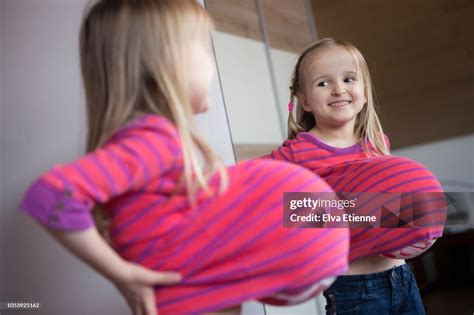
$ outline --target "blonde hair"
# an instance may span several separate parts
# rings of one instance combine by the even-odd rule
[[[219,157],[197,133],[190,99],[188,74],[192,48],[190,43],[198,36],[208,36],[213,26],[211,18],[205,10],[195,0],[102,0],[93,2],[87,10],[80,32],[80,54],[88,121],[87,150],[92,151],[104,144],[111,135],[131,120],[145,113],[154,113],[165,117],[176,125],[182,146],[184,170],[182,180],[186,184],[189,201],[194,205],[194,196],[198,188],[202,188],[210,195],[208,180],[216,171],[220,173],[220,193],[227,188],[227,173]],[[101,217],[96,211],[96,219]]]
[[[300,55],[295,66],[292,77],[290,88],[290,101],[294,103],[298,95],[303,93],[303,77],[304,68],[301,64],[306,64],[307,60],[316,53],[322,49],[329,47],[340,47],[346,49],[353,57],[356,62],[358,70],[360,70],[364,84],[367,102],[361,111],[357,116],[354,131],[355,136],[362,141],[363,150],[369,155],[389,155],[389,150],[384,140],[383,132],[381,124],[376,112],[375,106],[374,91],[369,70],[366,62],[363,56],[357,48],[348,42],[335,40],[331,38],[324,38],[307,47]],[[312,112],[305,111],[301,104],[296,104],[296,122],[291,111],[288,117],[288,139],[294,139],[298,133],[308,131],[315,127],[317,123]],[[368,147],[369,142],[375,151],[375,154]]]

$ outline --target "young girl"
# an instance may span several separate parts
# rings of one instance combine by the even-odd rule
[[[273,304],[293,304],[309,299],[328,286],[336,276],[346,271],[349,239],[348,229],[283,229],[283,191],[311,191],[332,192],[331,188],[315,174],[294,165],[275,161],[250,161],[225,169],[212,149],[194,132],[193,113],[206,111],[213,73],[209,35],[212,24],[208,15],[195,1],[105,0],[94,3],[87,12],[80,33],[80,53],[88,116],[88,154],[69,164],[55,166],[31,185],[22,203],[23,210],[41,223],[67,248],[114,283],[126,299],[134,314],[155,314],[157,306],[162,314],[183,314],[219,311],[239,312],[241,302],[254,299]],[[99,235],[90,212],[97,204],[109,220],[108,235],[111,246]]]
[[[300,55],[294,70],[291,87],[291,99],[289,105],[288,138],[281,147],[264,157],[293,162],[313,171],[324,179],[337,192],[359,193],[359,203],[363,198],[367,204],[384,195],[394,196],[388,204],[390,210],[398,214],[395,227],[400,226],[417,228],[351,228],[350,268],[347,274],[338,278],[326,293],[327,314],[420,314],[424,311],[414,277],[403,259],[416,256],[427,250],[442,233],[446,210],[442,188],[436,178],[423,166],[406,158],[389,156],[388,142],[375,111],[369,70],[361,53],[352,44],[327,38],[319,41],[309,47]],[[380,227],[391,218],[381,212],[379,216]],[[296,122],[292,113],[296,101]]]

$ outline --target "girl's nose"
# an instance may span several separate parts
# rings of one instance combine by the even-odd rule
[[[340,84],[335,84],[333,87],[332,94],[335,95],[340,95],[344,93],[345,93],[345,91],[344,87]]]

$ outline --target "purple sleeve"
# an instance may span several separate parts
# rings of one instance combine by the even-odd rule
[[[20,206],[22,211],[27,213],[41,223],[51,228],[63,230],[84,230],[94,225],[93,219],[91,215],[91,210],[94,204],[79,201],[70,197],[73,192],[67,191],[60,191],[42,179],[39,179],[31,185],[26,193]]]
[[[70,163],[58,165],[45,173],[30,186],[21,204],[22,210],[44,225],[53,228],[67,230],[81,230],[89,228],[95,224],[91,212],[95,204],[105,204],[114,198],[128,192],[140,191],[153,180],[157,180],[180,161],[181,155],[180,139],[177,130],[172,123],[162,117],[155,115],[145,115],[137,119],[113,135],[111,139],[102,146]]]

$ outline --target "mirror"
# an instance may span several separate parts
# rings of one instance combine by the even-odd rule
[[[306,0],[252,0],[234,1],[206,0],[204,4],[216,23],[216,30],[213,35],[213,43],[218,66],[218,70],[222,88],[237,161],[262,156],[281,144],[286,137],[287,106],[289,99],[289,83],[292,69],[296,61],[298,52],[311,43],[315,36],[310,2]]]
[[[474,3],[461,0],[446,1],[442,0],[409,2],[403,3],[371,0],[361,3],[345,0],[340,1],[314,0],[225,0],[206,0],[205,4],[215,21],[214,47],[237,160],[260,156],[281,144],[286,137],[287,105],[289,98],[289,83],[292,69],[296,61],[297,54],[317,38],[330,37],[351,42],[362,52],[368,62],[378,99],[379,117],[394,149],[466,135],[474,134],[474,106],[469,106],[474,100],[473,90],[474,82],[474,34],[468,22],[474,11]]]
[[[384,131],[389,137],[393,154],[409,157],[427,166],[440,180],[446,191],[473,190],[474,167],[473,162],[474,153],[474,33],[470,22],[474,13],[474,2],[463,0],[401,1],[301,0],[206,0],[205,4],[215,21],[214,46],[222,88],[237,160],[262,156],[279,146],[286,137],[287,104],[289,100],[289,81],[298,53],[317,38],[329,37],[350,42],[361,51],[369,65],[377,97],[378,110]],[[431,272],[430,267],[441,263],[430,255],[413,262],[418,272],[429,271],[429,275],[420,281],[421,286],[432,285],[447,272]],[[440,299],[424,296],[427,305],[438,310],[435,299],[451,306],[461,304],[449,298]],[[445,235],[438,243],[446,239],[445,247],[438,247],[438,255],[446,258],[450,235]],[[452,270],[465,270],[460,259],[451,261]],[[470,234],[452,235],[455,239],[468,238]]]

